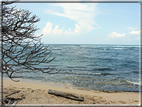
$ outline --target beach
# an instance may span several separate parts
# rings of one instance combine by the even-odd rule
[[[109,104],[116,105],[124,104],[127,105],[138,105],[140,100],[139,99],[139,93],[137,92],[117,92],[111,91],[113,92],[107,91],[101,91],[87,90],[75,88],[71,88],[67,86],[61,87],[55,85],[53,86],[46,84],[39,84],[26,82],[20,81],[21,82],[16,82],[9,80],[3,80],[3,95],[4,97],[9,94],[13,92],[20,91],[20,92],[13,94],[8,97],[13,98],[18,98],[22,100],[17,100],[17,104],[90,104],[92,105],[97,104],[101,105],[99,104],[105,105],[103,104],[111,105]],[[48,90],[50,89],[55,90],[57,91],[80,95],[84,97],[84,101],[78,101],[70,99],[69,99],[59,96],[48,94]]]

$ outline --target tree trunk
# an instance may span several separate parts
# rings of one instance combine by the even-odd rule
[[[73,94],[62,92],[49,89],[48,92],[50,94],[51,94],[64,97],[69,98],[74,100],[83,101],[84,101],[84,97],[80,95]]]

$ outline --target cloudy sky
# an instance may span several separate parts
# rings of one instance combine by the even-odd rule
[[[40,22],[37,23],[37,27],[40,28],[36,33],[36,35],[43,34],[42,41],[46,44],[114,44],[135,45],[139,45],[140,43],[140,4],[138,3],[16,3],[13,5],[16,5],[18,9],[19,8],[23,9],[27,9],[32,12],[33,16],[35,14],[40,18]]]

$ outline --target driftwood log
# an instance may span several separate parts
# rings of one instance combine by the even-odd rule
[[[11,97],[7,97],[8,100],[21,100],[25,98],[26,97],[15,98]]]
[[[73,94],[62,92],[49,89],[48,92],[50,94],[51,94],[64,97],[67,98],[74,99],[72,100],[84,101],[84,97],[80,95]]]
[[[12,94],[19,93],[21,91],[19,90],[17,91],[16,91],[10,94],[5,96],[5,98],[12,95]]]

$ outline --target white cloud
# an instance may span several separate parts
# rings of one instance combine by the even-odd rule
[[[78,24],[75,24],[75,31],[73,32],[79,32],[81,28]]]
[[[140,31],[132,31],[128,34],[139,35],[140,33]]]
[[[141,32],[137,30],[137,26],[136,28],[130,27],[126,28],[129,30],[129,34],[134,35],[139,35],[140,33]]]
[[[111,32],[109,35],[109,37],[121,37],[125,36],[125,32],[124,34],[119,34],[115,32]]]
[[[130,27],[126,28],[131,31],[138,29],[136,28]]]
[[[46,25],[42,31],[42,32],[44,35],[51,34],[57,35],[58,33],[59,35],[64,33],[63,32],[64,27],[61,29],[60,30],[58,25],[57,24],[53,30],[52,25],[53,27],[52,23],[48,22],[47,21]]]
[[[125,32],[124,34],[119,34],[115,32],[112,32],[108,35],[111,37],[121,37],[125,36]]]
[[[78,34],[80,32],[81,28],[78,24],[75,23],[75,29],[73,32],[70,28],[67,30],[65,30],[64,27],[61,29],[60,30],[58,25],[54,26],[56,27],[54,29],[53,26],[51,22],[47,22],[46,25],[42,31],[42,34],[45,35],[61,35],[66,34],[64,35]]]
[[[92,31],[94,29],[99,28],[99,27],[96,23],[94,19],[95,15],[96,17],[97,11],[97,4],[93,3],[86,3],[88,4],[84,3],[55,3],[57,4],[52,4],[53,7],[55,7],[53,11],[52,9],[44,11],[46,12],[46,13],[55,15],[69,18],[70,19],[76,21],[74,30],[70,28],[68,30],[64,30],[64,34],[77,34],[86,33]],[[63,13],[59,12],[58,11],[58,10],[56,10],[55,11],[56,6],[57,8],[58,9],[58,7],[61,7],[63,9]]]

